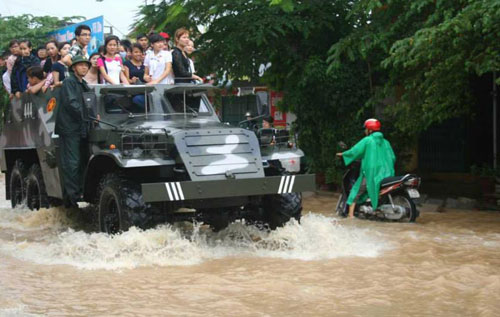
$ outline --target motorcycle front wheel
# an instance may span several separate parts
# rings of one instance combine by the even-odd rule
[[[412,199],[405,193],[399,193],[393,196],[393,201],[394,205],[398,205],[403,207],[405,210],[405,215],[402,216],[399,220],[399,222],[406,222],[410,223],[415,222],[416,219],[418,215],[418,210],[417,212],[416,206]]]

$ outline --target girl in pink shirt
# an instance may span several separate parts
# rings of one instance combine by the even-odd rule
[[[103,83],[107,83],[115,85],[122,83],[129,84],[129,83],[123,72],[123,66],[121,57],[117,54],[119,45],[119,38],[115,36],[109,36],[105,39],[104,52],[102,57],[98,59],[97,64],[100,72],[103,79]]]

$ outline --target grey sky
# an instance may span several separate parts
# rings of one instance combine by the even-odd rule
[[[138,9],[139,5],[144,4],[144,0],[103,0],[103,2],[97,2],[94,0],[45,0],[41,1],[35,0],[0,0],[0,14],[3,16],[11,15],[32,14],[38,16],[48,15],[60,17],[80,15],[84,16],[88,19],[103,15],[104,17],[105,26],[114,25],[114,34],[122,37],[129,32],[129,27],[133,22]],[[104,31],[109,32],[107,28]]]

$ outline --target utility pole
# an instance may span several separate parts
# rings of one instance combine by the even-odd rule
[[[493,98],[493,167],[496,171],[497,165],[497,92],[496,75],[496,71],[494,71],[493,74],[493,90],[492,94]]]

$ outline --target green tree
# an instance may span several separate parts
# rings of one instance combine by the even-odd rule
[[[435,123],[441,122],[447,119],[470,113],[472,103],[471,80],[486,73],[500,70],[500,1],[492,0],[416,0],[412,1],[400,0],[359,0],[347,19],[356,25],[349,34],[331,47],[329,54],[329,69],[332,73],[347,61],[362,61],[370,66],[369,76],[372,89],[371,99],[366,104],[372,106],[382,104],[384,99],[389,106],[385,108],[385,113],[394,120],[397,130],[408,135],[415,135]]]
[[[76,16],[60,18],[48,16],[34,16],[30,14],[26,14],[18,16],[0,16],[0,42],[0,48],[7,49],[9,41],[13,39],[29,39],[35,47],[46,42],[48,38],[47,32],[48,33],[64,26],[75,23],[79,20],[84,19],[84,17]]]

